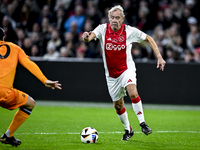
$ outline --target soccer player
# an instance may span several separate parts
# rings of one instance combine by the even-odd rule
[[[139,43],[142,41],[146,41],[150,45],[158,59],[157,64],[157,68],[159,68],[163,71],[166,63],[163,59],[155,42],[152,37],[137,29],[128,25],[123,24],[123,22],[125,17],[122,6],[118,5],[111,8],[108,12],[109,23],[102,24],[97,27],[92,31],[83,33],[82,37],[85,42],[89,42],[94,39],[99,38],[101,45],[103,51],[102,54],[104,65],[107,84],[109,93],[113,101],[114,106],[120,120],[123,124],[125,129],[125,133],[121,140],[128,140],[132,137],[134,133],[130,125],[128,117],[126,110],[124,106],[124,96],[126,96],[126,91],[127,91],[131,100],[133,109],[140,123],[141,128],[143,133],[147,135],[153,132],[152,131],[145,122],[142,104],[140,96],[138,94],[136,84],[136,69],[134,61],[132,60],[131,51],[132,43],[135,42]]]
[[[43,74],[37,65],[32,61],[29,58],[21,48],[13,43],[4,41],[5,34],[4,30],[0,27],[0,106],[9,110],[11,110],[19,108],[6,132],[1,136],[0,141],[2,143],[9,144],[13,146],[17,146],[21,144],[21,140],[14,138],[13,134],[22,124],[28,118],[32,111],[35,105],[35,103],[34,99],[27,94],[21,91],[14,88],[13,89],[13,84],[16,71],[16,69],[18,62],[21,64],[40,80],[46,87],[53,89],[61,89],[61,84],[57,81],[52,81],[47,79]]]

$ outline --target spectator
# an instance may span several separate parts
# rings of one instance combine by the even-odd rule
[[[156,26],[161,26],[163,29],[164,19],[164,14],[163,10],[159,10],[157,13],[157,19],[155,23]]]
[[[177,19],[178,19],[178,21],[179,23],[182,18],[183,12],[183,7],[182,3],[178,0],[175,0],[171,2],[171,8],[173,16]]]
[[[16,0],[14,0],[12,3],[8,4],[7,9],[6,15],[10,18],[10,22],[12,19],[12,22],[16,24],[19,20],[19,16],[18,18],[19,15],[18,15],[20,11],[19,12],[19,8],[18,10],[17,8],[19,4],[20,3]]]
[[[49,19],[47,18],[43,18],[42,21],[41,27],[41,31],[45,39],[50,40],[51,36],[51,33],[49,32],[50,30],[50,26]]]
[[[66,19],[65,10],[61,7],[59,7],[55,13],[54,11],[53,22],[54,23],[56,24],[56,28],[59,32],[59,35],[63,37],[63,33],[65,32],[64,25],[64,23]]]
[[[31,55],[29,56],[40,56],[40,52],[39,48],[35,43],[33,46],[32,44],[31,51]]]
[[[56,0],[56,5],[55,3],[54,11],[56,11],[61,8],[67,10],[68,10],[70,5],[72,1],[73,0]]]
[[[173,55],[176,57],[173,57],[177,60],[180,60],[182,57],[183,51],[184,53],[184,48],[182,46],[183,41],[181,36],[179,35],[178,35],[174,38],[173,42],[172,49],[173,50],[175,54]]]
[[[58,58],[59,57],[59,53],[56,49],[56,45],[55,47],[54,43],[50,42],[49,44],[48,42],[47,49],[47,53],[42,57],[46,60],[54,60]]]
[[[76,57],[80,58],[84,58],[86,55],[86,51],[87,53],[88,48],[85,42],[82,41],[82,43],[81,41],[77,49],[76,50]]]
[[[169,63],[174,63],[175,61],[175,53],[172,49],[168,48],[167,47],[166,54],[166,62]]]
[[[39,33],[35,32],[33,32],[33,33],[30,37],[30,38],[32,42],[32,44],[40,45],[39,44],[40,40]]]
[[[138,17],[137,22],[136,26],[137,24],[138,29],[142,30],[146,33],[148,34],[152,34],[152,29],[153,31],[155,20],[154,22],[153,17],[148,17],[150,16],[150,12],[148,7],[148,3],[144,0],[143,0],[139,2]]]
[[[25,3],[22,7],[22,9],[20,15],[20,23],[23,29],[24,30],[28,29],[28,23],[29,17],[30,9]]]
[[[74,46],[72,41],[68,41],[65,45],[70,52],[71,50],[71,56],[74,57],[75,57],[76,51],[76,50]]]
[[[185,2],[186,8],[188,8],[191,12],[191,16],[193,16],[197,18],[198,17],[199,17],[200,10],[198,9],[200,8],[197,8],[195,0],[186,0]]]
[[[88,47],[88,48],[90,51],[89,55],[88,56],[88,57],[93,58],[100,57],[100,52],[98,48],[97,49],[98,41],[94,40],[90,41],[92,42],[86,43]],[[86,20],[84,27],[84,31],[89,31],[87,32],[92,31],[92,29],[93,29],[91,20]],[[82,34],[79,34],[79,42],[82,41]]]
[[[17,37],[16,33],[12,25],[11,24],[11,23],[8,16],[5,15],[3,18],[2,22],[2,26],[5,32],[5,41],[10,41],[11,42],[16,43]]]
[[[164,17],[163,28],[164,30],[170,28],[174,20],[171,8],[168,8],[164,9]]]
[[[30,38],[26,37],[24,40],[24,42],[22,48],[29,57],[31,54],[31,52],[32,42]]]
[[[124,12],[126,17],[126,20],[129,25],[133,25],[133,24],[136,20],[136,13],[137,15],[136,9],[133,9],[132,1],[130,0],[123,0],[122,3],[122,7],[124,8]]]
[[[29,10],[29,18],[27,24],[27,30],[30,32],[32,29],[32,25],[36,22],[38,21],[39,16],[41,12],[40,8],[38,6],[38,0],[36,3],[36,0],[25,0],[24,3],[24,4],[28,6]]]
[[[131,49],[132,53],[132,56],[134,60],[140,60],[138,59],[143,60],[145,60],[143,61],[147,60],[147,53],[144,48],[142,48],[140,44],[136,43],[134,43],[132,47],[132,51]]]
[[[39,24],[40,23],[35,22],[32,27],[32,31],[27,33],[29,34],[28,35],[30,38],[33,33],[37,33],[39,36],[40,40],[44,40],[42,39],[44,38],[42,32],[41,33],[41,28]]]
[[[186,41],[188,49],[192,52],[194,52],[196,44],[197,44],[197,42],[200,38],[200,33],[198,32],[198,28],[197,24],[194,24],[190,26],[190,31],[187,36],[187,40],[186,38],[187,41]]]
[[[72,33],[73,32],[68,32],[64,33],[64,43],[66,43],[72,41],[73,42],[74,41],[74,37]]]
[[[89,0],[87,3],[87,7],[86,11],[85,15],[86,13],[86,18],[92,21],[91,24],[92,22],[92,28],[96,27],[100,22],[101,18],[100,12],[99,11],[95,4],[95,2],[91,0]]]
[[[23,46],[25,37],[25,33],[24,33],[23,29],[19,29],[17,32],[17,36],[18,40],[16,42],[17,45],[21,47]]]
[[[76,22],[72,22],[70,26],[70,31],[73,35],[73,41],[76,43],[78,43],[78,35],[79,35],[77,31],[77,29],[78,27]]]
[[[184,62],[189,63],[194,62],[193,55],[189,50],[186,50],[184,56]]]
[[[41,51],[43,55],[46,53],[47,42],[51,39],[51,26],[49,22],[49,19],[47,18],[43,18],[42,21],[41,28],[41,32],[43,40],[43,44],[42,49]]]
[[[65,27],[66,32],[70,31],[70,29],[73,22],[73,24],[76,23],[77,27],[77,28],[76,32],[79,33],[82,31],[85,19],[85,16],[83,14],[83,7],[79,5],[75,7],[75,14],[70,17],[66,20],[64,24],[64,29]]]
[[[0,11],[2,14],[6,14],[7,10],[7,7],[9,3],[8,4],[8,0],[2,0],[0,4]]]
[[[183,8],[183,15],[181,20],[180,21],[181,27],[180,25],[181,35],[182,36],[184,45],[183,44],[184,49],[186,46],[185,42],[186,44],[186,37],[190,30],[189,28],[188,19],[191,15],[190,9],[186,8]]]
[[[150,23],[148,19],[149,9],[146,7],[141,7],[139,8],[138,17],[139,17],[137,21],[138,23],[137,24],[137,28],[144,31],[145,32],[149,32],[147,31],[151,30],[152,26],[151,21]]]
[[[59,34],[57,30],[53,30],[55,31],[52,31],[51,35],[51,39],[49,40],[47,44],[52,43],[54,43],[55,47],[56,45],[56,50],[60,49],[60,48],[62,45],[62,41],[60,37],[59,38]]]
[[[44,5],[42,9],[42,12],[41,12],[39,17],[38,18],[37,22],[41,25],[43,18],[48,18],[49,21],[51,21],[52,17],[52,12],[51,14],[50,7],[48,5]]]
[[[200,63],[200,48],[196,48],[194,52],[194,61],[198,63]]]
[[[72,55],[72,51],[65,46],[64,46],[60,48],[60,57],[71,57]]]

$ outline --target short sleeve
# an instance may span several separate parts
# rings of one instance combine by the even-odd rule
[[[96,36],[96,38],[101,39],[103,32],[105,29],[106,24],[102,24],[98,26],[91,32],[94,32]]]
[[[145,40],[147,35],[145,33],[138,29],[134,27],[127,26],[127,33],[129,34],[131,41],[132,42],[136,42],[140,43],[141,41]]]

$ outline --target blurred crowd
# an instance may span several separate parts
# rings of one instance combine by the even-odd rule
[[[96,58],[101,58],[101,52],[100,43],[98,40],[94,40],[89,43],[83,42],[81,36],[84,31],[91,31],[100,24],[109,22],[108,21],[107,11],[113,6],[119,4],[124,8],[125,15],[126,17],[124,23],[135,27],[152,36],[156,42],[166,62],[171,63],[179,60],[187,62],[200,62],[200,1],[196,0],[117,0],[113,1],[109,0],[0,0],[0,25],[5,31],[6,36],[5,40],[10,41],[18,45],[30,56],[39,56],[47,59],[58,59],[61,57]],[[132,54],[134,60],[139,60],[146,61],[155,59],[154,53],[148,45],[144,42],[139,44],[133,43]]]

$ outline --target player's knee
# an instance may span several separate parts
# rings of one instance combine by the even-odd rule
[[[130,93],[129,97],[130,95],[130,99],[134,99],[138,97],[138,93],[137,92],[134,92]]]
[[[36,103],[34,99],[32,97],[28,96],[27,103],[28,104],[27,108],[29,109],[33,109],[35,107]]]
[[[120,103],[116,103],[115,102],[114,107],[116,110],[117,111],[121,111],[122,110],[124,106]]]
[[[33,98],[33,102],[32,107],[34,108],[36,104],[35,100]]]

